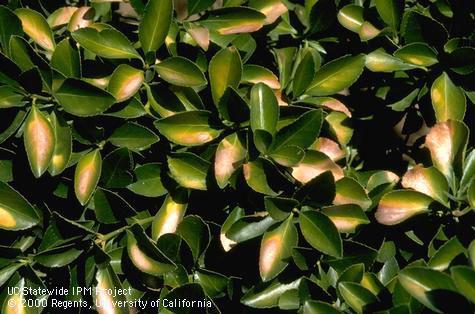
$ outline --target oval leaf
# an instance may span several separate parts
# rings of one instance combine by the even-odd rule
[[[335,224],[325,215],[313,210],[308,210],[300,213],[300,227],[303,235],[306,240],[311,246],[320,251],[331,256],[338,257],[342,257],[343,252],[342,241]]]
[[[76,196],[80,203],[84,205],[88,202],[96,188],[97,184],[99,180],[102,169],[102,160],[100,151],[97,149],[83,156],[79,161],[76,167],[74,179],[74,188]]]

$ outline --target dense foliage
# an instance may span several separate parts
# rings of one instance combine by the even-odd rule
[[[62,311],[87,313],[94,309],[102,313],[238,313],[287,311],[305,313],[473,313],[475,300],[475,153],[473,141],[475,89],[475,1],[459,0],[107,0],[79,1],[9,0],[0,9],[0,313],[51,313],[59,310],[53,299],[77,302]],[[68,288],[66,296],[46,292],[34,296],[22,289],[10,294],[10,288]],[[186,300],[202,300],[206,307],[186,307],[174,302],[152,306],[151,300]],[[106,289],[115,288],[131,293],[109,296]],[[149,301],[147,309],[141,309],[133,300]]]

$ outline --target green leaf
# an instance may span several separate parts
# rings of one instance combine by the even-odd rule
[[[417,191],[427,195],[431,197],[439,202],[444,205],[449,206],[448,201],[449,190],[449,186],[445,177],[440,171],[433,167],[425,168],[420,165],[417,165],[406,173],[403,177],[401,183],[404,188],[411,188]]]
[[[243,165],[244,176],[248,185],[255,191],[263,194],[270,195],[277,195],[277,193],[273,190],[269,184],[268,173],[266,170],[268,163],[265,159],[259,158]]]
[[[279,274],[287,267],[289,259],[291,255],[291,249],[298,244],[298,237],[297,230],[293,223],[293,215],[291,215],[278,226],[266,232],[262,239],[260,248],[259,267],[261,279],[265,282],[274,278]]]
[[[159,140],[158,136],[150,130],[145,127],[135,123],[131,122],[127,122],[115,130],[109,138],[110,143],[118,147],[125,147],[131,150],[139,151],[145,149],[158,142]]]
[[[11,36],[15,35],[19,36],[23,36],[23,31],[21,21],[8,7],[4,6],[0,6],[0,44],[4,52],[8,55],[10,50],[9,47],[9,43]]]
[[[336,205],[352,204],[356,204],[364,210],[368,210],[372,203],[363,187],[355,180],[348,177],[344,177],[336,182],[336,193],[335,198],[333,202]]]
[[[63,267],[71,263],[77,259],[83,252],[83,250],[79,250],[73,247],[74,245],[69,245],[64,247],[60,247],[44,251],[39,253],[35,255],[34,260],[43,266],[51,268],[56,268]]]
[[[239,133],[234,133],[224,138],[219,144],[216,152],[214,164],[214,171],[217,183],[220,188],[224,188],[235,171],[241,167],[247,154],[247,151],[245,141]]]
[[[234,223],[235,223],[244,216],[244,211],[243,209],[239,207],[235,207],[232,211],[230,211],[229,215],[221,226],[220,235],[220,241],[223,248],[225,252],[227,252],[231,250],[236,244],[236,242],[228,238],[226,234],[230,229]]]
[[[55,93],[55,97],[67,113],[82,117],[93,116],[102,113],[109,108],[115,103],[114,97],[107,92],[86,82],[79,80],[70,78],[65,80]]]
[[[447,30],[441,23],[430,17],[418,12],[414,9],[405,11],[401,24],[401,28],[400,32],[406,43],[407,44],[418,42],[426,43],[435,47],[442,46],[447,43],[448,34]]]
[[[202,145],[211,141],[218,137],[222,131],[217,129],[212,119],[211,113],[208,111],[197,110],[195,111],[190,111],[178,113],[169,117],[158,120],[154,123],[162,135],[163,135],[169,140],[177,144],[187,146],[197,146]]]
[[[286,88],[290,81],[292,74],[292,67],[295,56],[297,49],[296,47],[288,47],[286,48],[282,48],[274,50],[275,57],[278,65],[279,71],[279,80],[281,84],[282,88]]]
[[[18,93],[17,90],[9,86],[5,85],[4,86],[0,86],[0,109],[10,108],[15,107],[23,107],[26,103],[26,101],[24,101],[24,95]]]
[[[51,125],[54,132],[54,140],[55,138],[54,150],[48,170],[52,176],[58,175],[63,172],[66,168],[68,164],[71,157],[72,149],[72,139],[71,130],[67,123],[62,116],[55,112],[52,112],[50,116]]]
[[[232,245],[246,241],[257,237],[261,235],[271,226],[276,222],[269,216],[264,218],[260,218],[248,216],[240,217],[235,221],[225,233],[226,239],[233,241]]]
[[[121,64],[115,69],[110,78],[107,89],[111,95],[115,98],[117,102],[122,102],[134,96],[138,91],[142,85],[144,81],[144,72],[133,67],[129,66],[125,64]]]
[[[466,107],[466,100],[465,95],[462,89],[454,84],[448,75],[445,72],[435,80],[431,88],[431,98],[436,117],[438,122],[443,122],[449,120],[458,120],[462,121],[465,115]]]
[[[436,270],[441,271],[448,269],[452,261],[459,255],[465,253],[465,249],[457,238],[458,237],[453,237],[441,246],[436,253],[432,256],[427,265],[429,267]]]
[[[298,208],[298,202],[294,199],[279,197],[274,197],[266,196],[264,199],[265,208],[271,217],[276,221],[282,221],[286,219],[290,215],[294,208]]]
[[[354,310],[358,313],[363,313],[365,310],[365,306],[366,306],[377,301],[377,297],[367,289],[360,284],[352,282],[340,282],[338,286],[338,290],[347,304]]]
[[[167,192],[161,180],[161,165],[156,163],[148,163],[150,164],[145,164],[136,168],[134,171],[137,178],[137,181],[128,185],[127,188],[136,194],[148,197],[157,197],[166,194]]]
[[[102,186],[109,188],[122,188],[126,186],[132,182],[132,177],[130,171],[133,166],[133,161],[131,152],[126,148],[118,148],[113,151],[106,156],[103,161],[101,176],[100,181]]]
[[[207,248],[209,244],[210,240],[210,231],[208,225],[198,216],[191,215],[184,218],[178,226],[176,232],[178,234],[183,238],[190,248],[193,255],[194,260],[197,261]]]
[[[198,87],[207,84],[207,81],[203,73],[197,65],[193,62],[183,57],[171,57],[162,61],[154,66],[157,71],[158,75],[164,80],[171,84],[179,86],[192,87]]]
[[[472,182],[469,186],[467,192],[467,198],[469,203],[472,208],[475,208],[475,180],[472,180]]]
[[[394,56],[402,60],[407,63],[416,65],[417,66],[428,67],[438,63],[437,54],[435,50],[425,43],[412,43],[398,49],[394,54]]]
[[[0,228],[7,230],[22,230],[30,228],[36,225],[41,221],[36,211],[32,206],[22,195],[5,183],[0,182]]]
[[[266,151],[276,130],[277,123],[279,119],[279,108],[276,97],[272,90],[266,85],[262,83],[258,83],[251,89],[250,104],[251,109],[250,116],[250,120],[251,128],[254,133],[254,140],[257,148],[262,152]]]
[[[173,14],[173,0],[150,0],[145,8],[142,20],[139,26],[139,37],[142,49],[146,54],[150,52],[155,52],[162,46],[169,31]]]
[[[305,151],[298,146],[289,145],[284,147],[279,148],[272,151],[269,155],[275,162],[279,164],[287,167],[291,167],[295,166],[300,163],[303,159],[305,155]]]
[[[234,88],[228,87],[220,99],[219,103],[217,104],[217,108],[221,118],[226,121],[241,123],[249,120],[250,114],[250,109],[248,104]]]
[[[351,204],[345,205],[340,205],[322,208],[321,212],[329,217],[336,227],[340,233],[354,233],[358,227],[362,225],[369,224],[370,221],[360,206]]]
[[[342,313],[331,305],[320,301],[306,300],[303,306],[303,314],[340,314]]]
[[[450,268],[450,271],[455,285],[459,291],[469,299],[472,303],[475,302],[475,271],[467,266],[455,266]]]
[[[270,308],[278,305],[279,298],[287,291],[294,289],[297,289],[300,284],[301,278],[296,280],[289,283],[278,282],[280,281],[276,280],[270,283],[252,288],[246,292],[246,293],[241,299],[241,303],[247,306],[254,308]]]
[[[22,26],[25,33],[36,43],[43,48],[49,51],[54,51],[55,47],[55,43],[52,32],[45,18],[41,14],[36,11],[30,9],[24,8],[20,8],[16,10],[15,9],[15,13],[21,21]]]
[[[158,276],[162,275],[175,269],[176,267],[172,261],[165,256],[147,236],[144,231],[139,225],[135,225],[131,230],[127,230],[127,253],[134,266],[141,271],[148,274]]]
[[[322,110],[310,110],[299,117],[295,122],[279,130],[270,148],[271,151],[275,151],[282,148],[290,145],[297,146],[303,149],[307,148],[315,142],[319,134],[323,120],[323,114]]]
[[[376,8],[379,14],[385,23],[391,27],[395,30],[398,30],[402,17],[402,16],[404,10],[405,0],[376,0],[375,2]]]
[[[398,224],[416,215],[427,213],[429,210],[429,206],[433,201],[431,198],[419,192],[407,190],[397,190],[386,194],[382,197],[375,215],[376,220],[380,223],[386,225],[393,225]]]
[[[242,71],[242,63],[240,55],[238,51],[234,46],[223,49],[214,55],[209,64],[209,73],[212,96],[216,106],[228,87],[237,88],[241,79]]]
[[[5,183],[9,182],[13,180],[13,165],[11,160],[0,160],[0,181]]]
[[[351,86],[359,77],[363,71],[365,62],[365,55],[358,55],[356,56],[345,56],[325,64],[316,74],[313,80],[305,93],[313,96],[325,96],[337,93]]]
[[[77,48],[72,46],[69,39],[64,39],[59,43],[55,49],[51,58],[51,66],[62,74],[67,77],[72,77],[79,78],[81,75],[81,62],[79,52]]]
[[[120,32],[112,28],[109,28],[99,31],[95,29],[86,27],[74,31],[71,35],[82,47],[99,56],[109,59],[142,59],[138,53],[134,48],[126,36]]]
[[[351,4],[344,7],[339,11],[337,16],[339,23],[344,27],[350,31],[358,33],[364,23],[364,19],[363,15],[365,10],[360,6]]]
[[[214,2],[214,0],[189,0],[187,4],[188,12],[188,16],[190,16],[199,13],[204,10],[209,8]]]
[[[215,298],[224,296],[226,294],[226,290],[228,286],[229,280],[226,276],[212,271],[202,269],[195,271],[194,276],[195,280],[199,283],[209,297]]]
[[[279,83],[278,79],[273,72],[266,68],[258,65],[247,64],[243,66],[242,78],[242,82],[252,84],[263,83],[267,85],[273,89],[280,89],[281,87],[280,83]]]
[[[164,234],[176,232],[178,226],[183,219],[187,206],[187,200],[186,193],[182,191],[178,194],[174,195],[167,195],[162,205],[157,213],[154,218],[151,229],[152,229],[152,239],[156,241]]]
[[[35,177],[38,178],[48,169],[55,149],[55,133],[50,122],[46,117],[36,106],[32,106],[31,110],[25,122],[24,129],[24,144],[30,166]]]
[[[230,7],[211,11],[210,11],[205,20],[200,21],[202,25],[211,30],[216,32],[221,35],[225,35],[255,32],[263,27],[266,16],[258,11],[247,7]]]
[[[399,272],[398,279],[404,289],[420,302],[435,312],[441,313],[443,312],[438,309],[436,304],[437,300],[432,297],[430,293],[439,290],[448,290],[453,292],[457,291],[452,279],[447,275],[441,272],[423,267],[409,267]]]
[[[96,188],[98,182],[101,174],[102,168],[102,160],[101,155],[99,149],[96,149],[83,156],[79,161],[76,167],[74,179],[74,187],[76,196],[80,203],[84,205],[88,202]]]
[[[315,63],[315,59],[312,50],[303,50],[306,51],[301,60],[296,70],[292,85],[294,95],[299,96],[304,93],[307,88],[313,79],[318,66],[320,66]]]
[[[366,56],[365,66],[372,72],[386,72],[403,71],[410,70],[416,68],[414,65],[405,63],[401,60],[387,53],[382,49],[377,49]]]
[[[207,190],[207,179],[210,163],[194,154],[190,153],[175,153],[167,158],[171,176],[176,181],[183,187],[192,189],[203,190]]]
[[[306,240],[311,246],[320,251],[331,256],[342,257],[343,253],[342,240],[334,223],[325,215],[313,210],[308,210],[300,213],[300,227],[303,235]]]

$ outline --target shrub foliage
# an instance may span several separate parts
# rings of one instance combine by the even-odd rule
[[[301,313],[448,313],[473,313],[475,298],[475,152],[470,132],[474,125],[475,77],[475,3],[461,0],[159,0],[27,1],[10,0],[0,7],[0,246],[1,313],[47,313],[56,311],[47,292],[11,294],[7,288],[67,288],[70,292],[60,300],[85,302],[69,310],[74,312],[129,313],[140,310],[146,313],[224,313],[297,311]],[[183,300],[207,300],[205,308],[190,308],[171,303],[144,310],[117,304],[122,301]],[[106,291],[115,287],[132,293],[109,296]],[[70,293],[77,288],[97,288],[95,293]]]

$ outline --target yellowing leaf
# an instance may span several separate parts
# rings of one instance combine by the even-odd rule
[[[52,52],[55,48],[55,44],[52,32],[45,18],[39,13],[33,10],[24,8],[20,8],[15,11],[15,14],[20,18],[24,32],[34,41],[39,45],[45,49]]]
[[[55,135],[51,124],[42,112],[35,107],[37,106],[33,106],[25,122],[24,143],[31,169],[35,177],[38,178],[46,171],[51,161],[55,147]]]
[[[173,233],[176,231],[177,227],[182,220],[184,216],[186,210],[187,204],[182,196],[175,196],[167,195],[164,202],[155,217],[151,227],[152,231],[152,237],[155,241],[162,235],[168,233]]]
[[[142,85],[144,79],[144,75],[143,71],[137,69],[125,64],[120,64],[114,71],[110,79],[108,86],[108,90],[115,98],[117,102],[121,102],[126,100],[135,95]]]
[[[74,187],[76,196],[80,203],[84,205],[88,202],[92,195],[96,187],[99,180],[102,168],[102,160],[100,151],[97,149],[83,156],[79,161],[76,167],[75,175],[74,180]]]
[[[247,151],[245,145],[240,138],[240,134],[235,133],[228,136],[221,141],[216,151],[215,162],[214,167],[216,180],[220,188],[224,188],[227,184],[229,179],[234,172],[242,165],[246,156]]]
[[[445,72],[435,80],[431,89],[431,96],[432,104],[434,108],[436,116],[438,122],[443,122],[449,120],[458,120],[462,121],[465,115],[466,107],[466,100],[465,95],[462,89],[454,84],[448,75]]]
[[[430,197],[418,192],[407,190],[398,190],[386,194],[382,197],[375,215],[376,220],[380,223],[386,225],[396,225],[416,215],[428,212],[429,206],[433,201]]]

